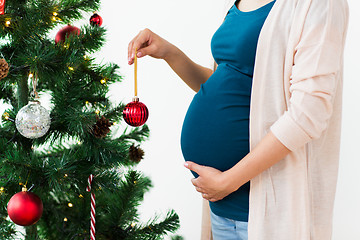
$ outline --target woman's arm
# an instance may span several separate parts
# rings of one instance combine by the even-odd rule
[[[229,170],[222,172],[214,168],[199,165],[192,162],[186,162],[185,167],[199,174],[199,177],[192,179],[192,182],[198,192],[202,193],[202,197],[210,201],[217,201],[222,199],[229,194],[237,190],[241,186],[251,179],[281,160],[290,152],[274,135],[271,130],[259,143],[252,151],[248,153],[245,157]]]
[[[128,60],[130,65],[133,63],[136,49],[137,49],[137,57],[141,58],[142,57],[148,55],[155,58],[164,59],[179,77],[192,89],[197,92],[200,88],[200,85],[206,82],[213,72],[211,69],[203,67],[195,63],[189,58],[179,49],[175,46],[159,36],[154,33],[148,29],[145,29],[138,34],[129,44],[128,49]]]

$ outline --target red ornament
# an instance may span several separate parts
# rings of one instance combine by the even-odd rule
[[[80,35],[80,29],[74,26],[71,26],[69,23],[68,25],[59,30],[57,34],[56,33],[55,42],[57,45],[60,42],[64,42],[66,37],[71,34],[78,35]]]
[[[0,15],[2,15],[6,12],[4,12],[5,4],[5,0],[0,0]]]
[[[16,194],[11,198],[8,204],[7,209],[8,214],[10,218],[15,224],[23,226],[27,226],[35,224],[42,216],[43,208],[43,204],[41,200],[38,196],[33,193],[24,190]]]
[[[128,103],[125,107],[123,111],[123,115],[125,122],[131,126],[137,127],[142,125],[147,121],[149,113],[147,108],[146,105],[141,102],[139,102],[139,98],[135,97],[132,102]]]
[[[90,24],[93,26],[101,26],[103,22],[103,21],[102,17],[95,12],[90,18]]]

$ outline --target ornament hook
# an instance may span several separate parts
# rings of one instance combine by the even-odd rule
[[[40,98],[38,92],[36,91],[38,78],[37,74],[33,75],[35,74],[30,74],[29,77],[32,78],[33,90],[32,94],[31,92],[31,97],[35,98],[33,99],[38,99]]]

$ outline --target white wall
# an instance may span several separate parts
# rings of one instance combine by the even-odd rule
[[[143,146],[146,156],[138,168],[153,180],[154,188],[145,197],[143,204],[140,208],[142,218],[146,220],[155,213],[164,213],[168,209],[175,209],[180,216],[181,226],[179,233],[183,235],[187,240],[195,240],[200,238],[201,211],[201,199],[190,183],[192,176],[183,166],[183,158],[181,153],[179,141],[182,122],[189,104],[194,94],[170,69],[163,61],[147,57],[139,60],[138,72],[140,100],[148,106],[150,113],[148,124],[151,130],[151,137]],[[179,47],[191,58],[197,63],[211,67],[210,38],[220,24],[224,1],[218,0],[184,0],[180,1],[158,0],[122,0],[118,1],[102,0],[102,9],[98,12],[104,18],[104,26],[108,29],[107,42],[100,55],[98,60],[117,62],[121,67],[121,72],[125,77],[124,82],[112,88],[111,94],[114,101],[130,102],[133,95],[133,67],[127,65],[127,44],[138,32],[146,27],[152,30]],[[360,9],[360,4],[358,0],[348,0],[351,14],[345,56],[345,69],[343,130],[338,189],[336,199],[334,221],[334,240],[353,239],[360,239],[360,230],[358,216],[360,216],[360,176],[359,172],[360,164],[360,158],[358,153],[360,134],[360,95],[358,90],[360,86],[359,75],[357,71],[359,63],[360,44],[360,14],[355,13],[354,9]]]

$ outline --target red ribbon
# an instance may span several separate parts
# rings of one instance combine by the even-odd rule
[[[0,0],[0,15],[2,15],[6,12],[4,12],[5,4],[5,0]]]

